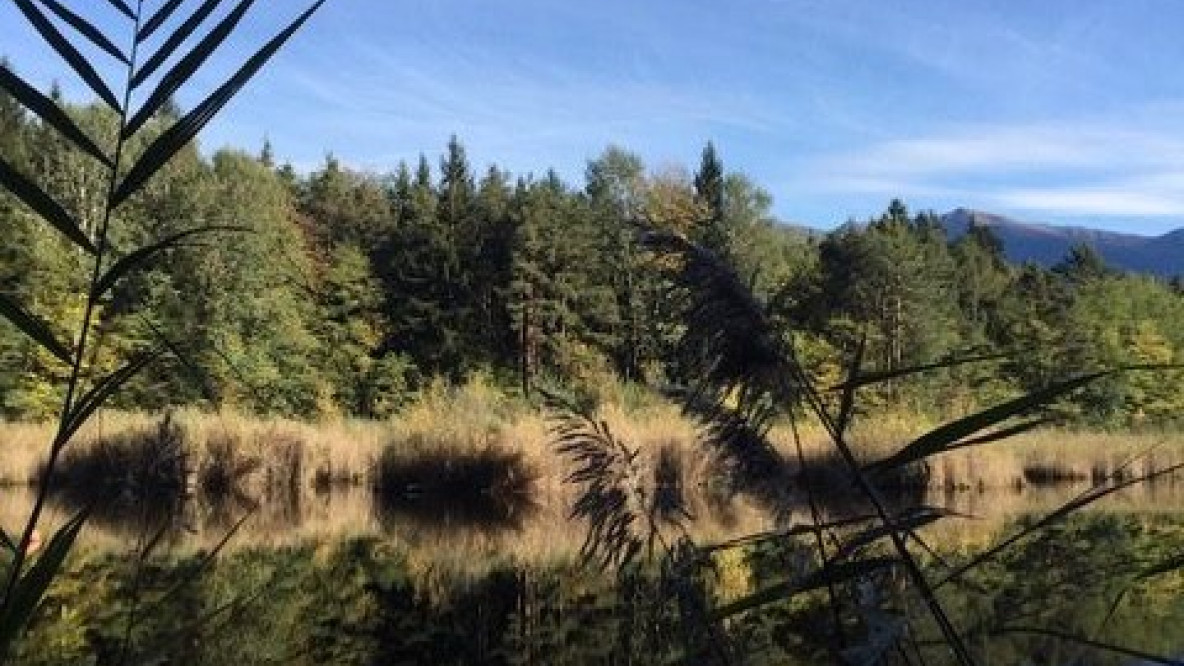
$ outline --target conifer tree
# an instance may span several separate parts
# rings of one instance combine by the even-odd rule
[[[462,377],[467,366],[465,322],[468,304],[464,297],[460,261],[453,225],[460,211],[468,210],[465,196],[467,175],[456,181],[457,174],[467,174],[467,164],[463,172],[456,167],[463,164],[463,151],[453,153],[453,196],[446,196],[444,184],[437,188],[432,179],[432,172],[426,157],[420,156],[407,207],[401,214],[399,223],[382,245],[378,256],[379,274],[383,280],[390,335],[386,348],[405,354],[427,375],[441,374],[456,379]]]
[[[694,187],[697,198],[705,208],[707,213],[695,240],[727,260],[731,260],[731,235],[728,228],[727,212],[725,206],[725,177],[724,170],[713,143],[709,141],[703,150],[699,168],[694,177]]]
[[[644,254],[637,241],[640,217],[644,210],[644,166],[637,156],[617,147],[611,147],[587,166],[585,191],[589,201],[590,211],[600,239],[601,283],[611,286],[615,300],[610,349],[619,374],[627,380],[645,380],[645,363],[653,358],[656,351],[650,331],[650,295],[656,294],[653,274],[645,270]]]

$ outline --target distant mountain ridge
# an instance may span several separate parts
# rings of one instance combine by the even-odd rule
[[[1151,274],[1167,277],[1184,274],[1184,227],[1160,236],[1146,236],[1101,230],[1083,227],[1061,226],[1027,223],[991,213],[962,208],[958,208],[940,217],[951,238],[957,238],[964,234],[972,222],[991,228],[1003,243],[1005,253],[1009,260],[1016,262],[1032,261],[1047,266],[1054,265],[1062,260],[1073,245],[1084,243],[1093,247],[1109,265],[1128,271]]]

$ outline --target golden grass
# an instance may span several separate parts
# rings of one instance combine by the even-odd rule
[[[239,457],[259,461],[258,476],[274,478],[282,472],[298,475],[294,482],[303,487],[311,487],[324,478],[364,481],[390,435],[382,423],[356,420],[311,424],[285,419],[263,419],[232,412],[205,413],[194,410],[180,410],[172,416],[183,431],[188,455],[198,470],[217,461],[219,446],[228,443]],[[53,427],[49,424],[0,423],[0,440],[5,448],[5,455],[0,458],[0,482],[12,485],[23,485],[35,482],[44,466]],[[67,451],[74,452],[93,447],[106,438],[134,430],[149,430],[159,422],[160,416],[140,413],[104,412],[88,422],[69,445]],[[299,464],[293,466],[290,457],[299,455]]]
[[[207,413],[182,409],[175,416],[197,471],[225,463],[227,445],[237,461],[256,461],[240,484],[246,501],[231,505],[194,501],[186,511],[187,543],[208,549],[220,540],[229,526],[256,504],[243,537],[234,543],[268,545],[362,534],[385,534],[432,555],[433,566],[442,567],[452,552],[458,565],[481,558],[529,560],[574,558],[585,528],[567,517],[576,489],[565,481],[568,465],[551,447],[546,417],[478,379],[460,387],[435,384],[398,416],[386,421],[340,420],[314,424],[282,419],[262,419],[231,412]],[[1085,480],[1112,473],[1131,459],[1130,475],[1184,460],[1184,434],[1095,433],[1050,429],[940,456],[930,462],[928,481],[932,501],[974,514],[1011,515],[1032,510],[1032,502],[1044,497],[1032,482],[1032,469],[1048,469]],[[537,510],[524,517],[518,530],[502,534],[419,529],[410,518],[376,517],[370,492],[377,464],[384,456],[452,455],[493,449],[520,454],[536,478],[532,491]],[[722,505],[703,491],[715,468],[710,452],[696,441],[696,428],[672,404],[659,400],[635,401],[611,400],[598,413],[618,437],[641,450],[647,477],[652,479],[663,454],[678,461],[677,470],[692,516],[689,526],[696,537],[707,540],[723,539],[772,526],[772,520],[756,507],[741,500]],[[26,485],[38,475],[53,428],[43,424],[0,423],[0,481],[15,486],[1,491],[0,524],[10,529],[27,516]],[[863,460],[884,457],[931,426],[902,416],[857,422],[850,439]],[[70,448],[83,450],[114,434],[155,427],[160,415],[104,412],[85,427]],[[800,430],[808,459],[826,460],[832,449],[820,427],[807,424]],[[797,459],[789,428],[777,427],[771,436],[791,466]],[[960,531],[980,535],[991,531],[973,521],[942,521],[953,540]],[[101,526],[86,537],[126,545],[129,535],[111,526]],[[1106,505],[1154,506],[1158,500],[1131,490]],[[292,491],[278,498],[269,489],[279,484]],[[54,514],[61,520],[69,508],[58,506]],[[973,491],[1007,489],[983,495]],[[975,505],[988,497],[990,506]]]
[[[1050,427],[978,446],[960,449],[928,459],[927,486],[931,489],[956,490],[1013,488],[1041,484],[1041,473],[1051,474],[1049,481],[1080,481],[1097,480],[1113,475],[1130,478],[1184,462],[1184,432],[1102,432]],[[938,424],[897,413],[855,422],[848,438],[861,462],[868,462],[886,457]],[[820,427],[808,425],[803,428],[803,442],[807,459],[823,459],[832,454],[833,447]],[[792,438],[784,428],[774,428],[773,439],[792,461]]]
[[[11,423],[0,421],[0,446],[3,450],[3,454],[0,458],[0,485],[25,485],[35,480],[38,470],[43,466],[49,442],[54,431],[50,424],[24,423]]]
[[[508,399],[495,388],[478,381],[459,387],[434,386],[399,415],[385,422],[348,419],[313,424],[285,419],[256,418],[233,412],[178,411],[174,417],[184,432],[191,459],[199,469],[217,462],[221,447],[230,444],[238,458],[257,461],[256,484],[285,474],[298,476],[291,482],[302,488],[322,487],[329,483],[368,484],[385,449],[389,455],[438,455],[495,448],[520,453],[538,477],[538,489],[544,496],[567,494],[566,465],[551,447],[545,415]],[[1048,429],[935,457],[929,461],[928,487],[945,489],[1000,488],[1030,485],[1033,470],[1056,470],[1066,478],[1091,479],[1114,473],[1124,466],[1128,474],[1139,474],[1184,460],[1184,433],[1103,433]],[[655,464],[662,449],[673,450],[682,464],[683,486],[698,486],[713,470],[711,454],[698,443],[696,428],[673,404],[656,401],[639,410],[629,410],[616,401],[604,405],[598,415],[619,438],[642,450],[644,462]],[[0,484],[25,485],[36,480],[43,465],[52,428],[49,424],[0,423]],[[898,417],[856,423],[849,440],[865,462],[885,456],[925,430],[926,426]],[[84,427],[69,448],[87,449],[106,437],[136,429],[151,429],[159,420],[159,415],[104,412]],[[834,450],[821,429],[807,424],[800,429],[807,459],[826,459]],[[791,466],[798,459],[788,427],[776,427],[771,437]]]

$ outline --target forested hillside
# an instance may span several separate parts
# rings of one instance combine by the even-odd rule
[[[725,257],[765,300],[814,372],[822,379],[839,379],[842,359],[867,334],[866,362],[874,369],[890,370],[969,353],[1003,352],[1003,362],[966,365],[894,384],[871,398],[910,410],[959,411],[1076,371],[1124,365],[1184,361],[1184,300],[1178,284],[1112,271],[1088,248],[1078,247],[1052,268],[1007,263],[989,227],[975,226],[951,242],[937,217],[893,201],[881,217],[816,238],[774,223],[768,194],[741,174],[728,172],[710,144],[693,170],[648,168],[635,154],[613,146],[588,163],[583,183],[565,183],[552,171],[527,176],[471,164],[455,137],[438,158],[422,156],[387,173],[357,172],[331,158],[307,176],[274,163],[269,146],[255,153],[223,149],[207,159],[192,145],[120,213],[113,230],[116,248],[133,248],[198,225],[226,225],[220,235],[196,237],[114,292],[102,308],[103,366],[115,367],[122,354],[149,340],[167,340],[175,360],[139,377],[120,398],[125,408],[154,409],[177,403],[313,417],[340,414],[383,417],[436,377],[455,380],[484,371],[509,391],[530,392],[543,382],[562,382],[596,392],[621,381],[665,384],[680,379],[673,343],[680,325],[669,310],[662,265],[638,243],[640,225],[678,231]],[[0,286],[50,323],[63,322],[84,303],[79,289],[66,289],[78,252],[6,193],[0,197]],[[52,186],[49,192],[86,222],[102,196],[95,167],[6,98],[0,96],[0,155],[15,169]],[[1162,422],[1184,409],[1178,373],[1131,372],[1098,383],[1066,407],[1066,414],[1098,423]],[[0,325],[0,414],[13,420],[42,417],[54,412],[53,373],[60,371],[40,348],[4,323]],[[98,107],[73,107],[78,124],[99,137],[115,130],[112,117]]]
[[[1049,267],[1059,262],[1074,245],[1087,244],[1108,263],[1128,271],[1177,278],[1184,276],[1184,229],[1179,229],[1157,236],[1148,236],[1087,228],[1032,224],[984,212],[958,208],[942,216],[942,221],[951,237],[957,238],[973,224],[988,226],[1003,243],[1006,256],[1016,262],[1032,261]]]

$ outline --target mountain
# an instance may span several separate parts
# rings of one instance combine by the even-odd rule
[[[1184,275],[1184,227],[1158,237],[1144,236],[1080,227],[1056,226],[1023,222],[990,213],[960,208],[940,216],[951,238],[956,238],[964,234],[972,222],[989,227],[1003,243],[1006,256],[1014,262],[1032,261],[1049,267],[1062,260],[1073,245],[1085,243],[1091,246],[1112,266],[1129,271],[1164,276]]]

